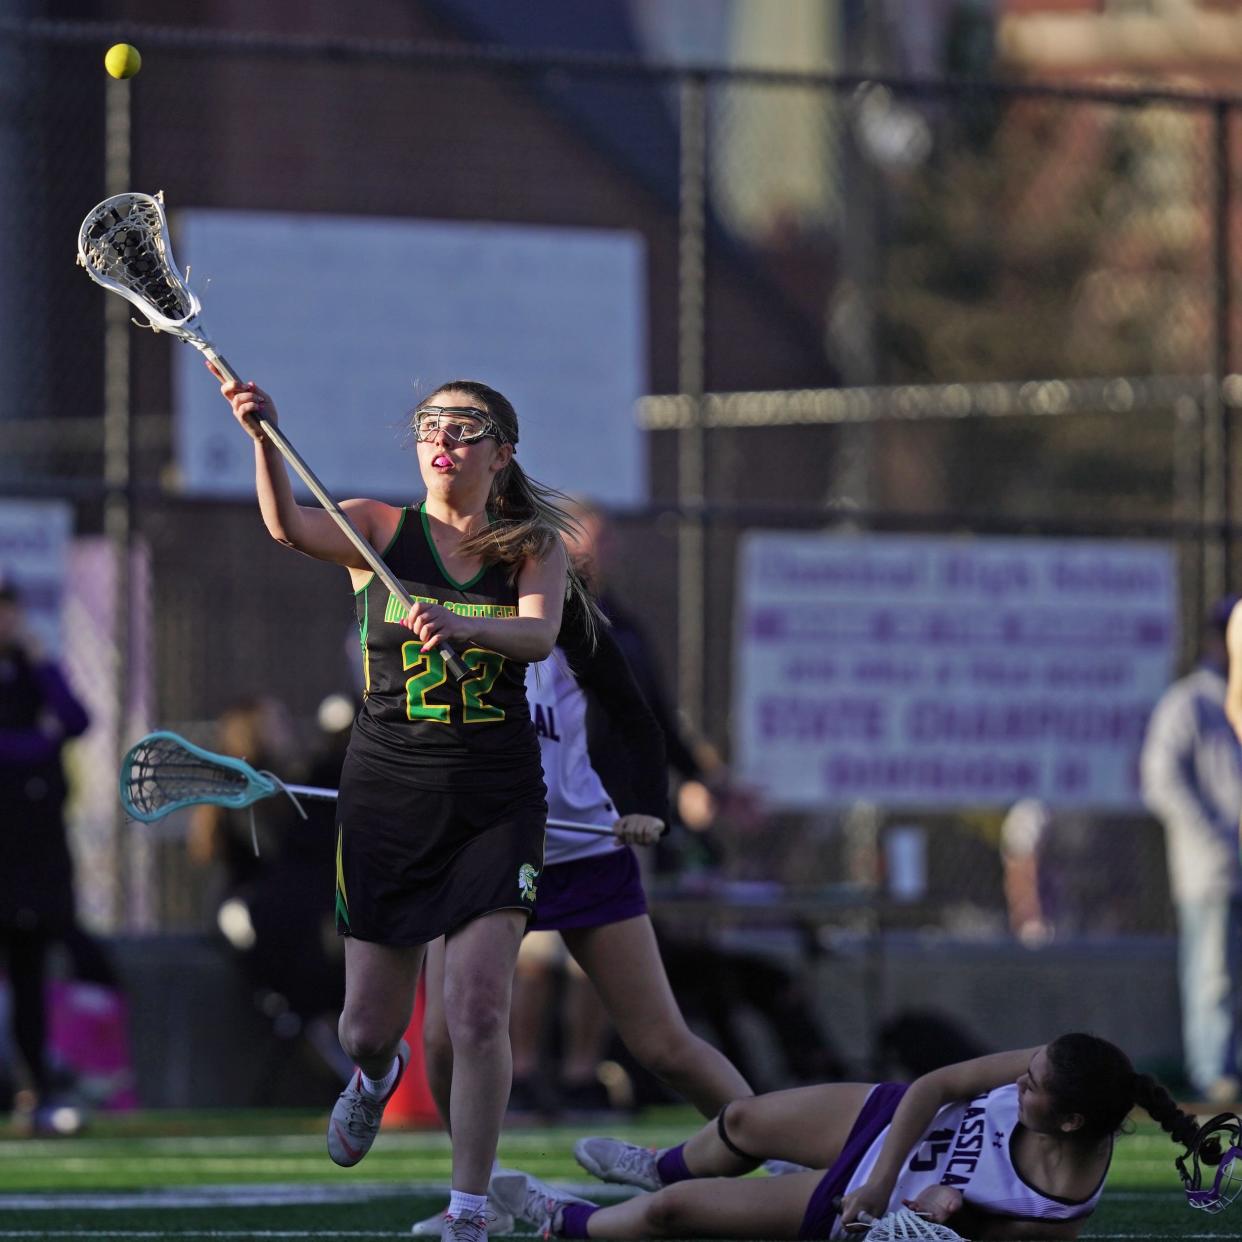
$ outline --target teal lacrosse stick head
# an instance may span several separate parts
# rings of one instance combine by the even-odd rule
[[[231,808],[243,808],[272,795],[283,787],[276,779],[255,769],[243,760],[208,751],[169,731],[157,731],[145,736],[129,750],[122,763],[119,781],[120,799],[127,813],[135,820],[152,823],[183,807],[205,803]]]

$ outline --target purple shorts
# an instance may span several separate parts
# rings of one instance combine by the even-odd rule
[[[897,1107],[907,1088],[907,1084],[882,1083],[877,1085],[867,1097],[839,1155],[821,1179],[811,1196],[799,1232],[799,1239],[827,1239],[838,1215],[834,1201],[843,1194],[858,1163],[876,1138],[891,1121]]]
[[[648,909],[636,856],[630,847],[624,846],[607,853],[545,867],[538,880],[535,910],[526,930],[561,930],[603,926],[646,914]]]

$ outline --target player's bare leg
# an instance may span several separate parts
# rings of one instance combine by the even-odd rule
[[[655,1191],[667,1182],[679,1184],[685,1178],[735,1177],[750,1171],[769,1158],[776,1158],[814,1169],[826,1169],[839,1154],[871,1088],[871,1084],[829,1084],[740,1098],[725,1106],[722,1117],[710,1121],[683,1144],[659,1152],[614,1138],[589,1137],[578,1140],[573,1149],[578,1163],[599,1179]]]
[[[585,1234],[591,1238],[637,1239],[667,1237],[796,1238],[813,1192],[821,1177],[817,1171],[776,1178],[733,1180],[715,1178],[681,1182],[652,1193],[641,1194],[617,1204],[596,1208],[585,1220]],[[582,1201],[524,1174],[510,1173],[497,1178],[493,1189],[506,1208],[546,1233],[583,1236],[566,1228],[567,1208]]]
[[[603,1208],[587,1221],[587,1235],[594,1238],[709,1237],[769,1238],[796,1237],[820,1174],[815,1172],[784,1177],[740,1180],[711,1179],[683,1182]]]
[[[773,1157],[794,1162],[823,1171],[838,1157],[873,1085],[864,1083],[833,1083],[785,1090],[733,1101],[725,1111],[725,1130],[733,1146],[760,1161]],[[710,1121],[685,1143],[683,1151],[688,1169],[699,1177],[732,1176],[750,1167],[723,1143],[717,1122]]]
[[[442,1123],[450,1133],[450,1097],[453,1069],[453,1054],[444,1007],[443,995],[444,989],[445,943],[442,936],[427,945],[423,967],[424,981],[424,1012],[422,1036],[428,1085]]]
[[[443,1005],[452,1048],[452,1079],[449,1100],[450,1129],[453,1141],[453,1188],[474,1195],[486,1194],[512,1077],[508,1024],[514,966],[527,917],[519,910],[501,910],[482,916],[445,938]]]
[[[408,1062],[409,1048],[402,1037],[410,1018],[423,948],[393,948],[348,937],[345,942],[346,964],[346,997],[338,1028],[341,1046],[359,1067],[337,1099],[329,1119],[327,1140],[329,1154],[335,1163],[351,1168],[366,1156],[379,1131],[384,1110]]]
[[[410,1020],[424,947],[396,948],[345,936],[346,989],[344,1007],[337,1027],[342,1048],[367,1075],[378,1078],[386,1073]]]
[[[562,934],[569,949],[592,982],[621,1039],[632,1054],[647,1069],[706,1116],[714,1116],[725,1102],[753,1094],[751,1087],[728,1058],[690,1030],[671,991],[649,916],[644,915],[599,927],[565,930]]]

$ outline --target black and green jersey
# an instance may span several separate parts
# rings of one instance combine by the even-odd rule
[[[364,701],[354,728],[350,751],[363,761],[389,771],[400,780],[427,788],[464,788],[474,783],[503,784],[540,765],[539,750],[525,691],[525,664],[469,643],[456,643],[459,657],[475,674],[459,684],[452,678],[439,651],[421,652],[419,640],[400,623],[407,611],[402,603],[391,595],[377,575],[355,594],[364,666]],[[435,548],[424,506],[404,508],[395,534],[382,557],[415,601],[431,601],[470,617],[517,617],[517,590],[502,565],[488,564],[468,582],[456,582],[446,571]]]

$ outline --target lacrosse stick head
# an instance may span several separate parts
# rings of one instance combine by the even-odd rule
[[[1214,1214],[1222,1211],[1242,1193],[1242,1121],[1235,1113],[1221,1113],[1200,1126],[1184,1155],[1177,1158],[1175,1163],[1185,1189],[1187,1200],[1192,1208]]]
[[[119,784],[120,800],[131,818],[150,824],[180,808],[194,804],[207,803],[235,809],[245,807],[278,791],[278,782],[242,760],[208,751],[171,732],[161,731],[146,735],[129,750],[122,762]]]
[[[857,1235],[869,1242],[902,1242],[916,1239],[931,1242],[964,1242],[961,1236],[946,1225],[930,1221],[920,1213],[908,1208],[902,1208],[886,1214],[870,1223],[865,1233]]]
[[[95,206],[84,218],[78,234],[78,261],[90,277],[105,288],[127,299],[145,316],[152,330],[168,332],[196,344],[205,341],[197,322],[202,307],[197,297],[190,291],[173,258],[161,193],[155,196],[130,192],[109,197]]]

